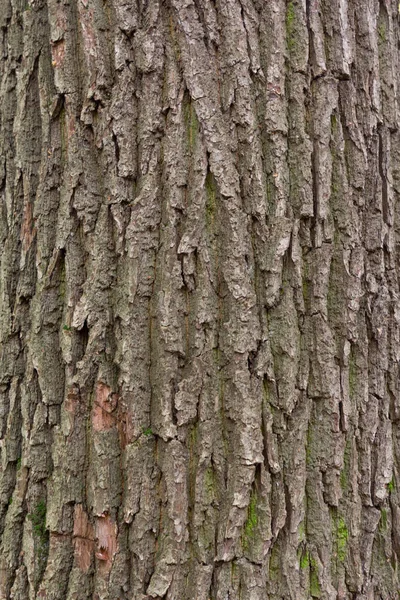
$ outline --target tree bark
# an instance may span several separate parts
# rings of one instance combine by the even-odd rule
[[[399,246],[400,237],[399,4],[391,0],[0,0],[0,440],[0,599],[97,600],[393,600],[399,598],[400,518],[400,357]]]

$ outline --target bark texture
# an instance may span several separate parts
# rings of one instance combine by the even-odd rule
[[[400,256],[399,5],[395,0],[0,0],[0,452],[0,600],[154,600],[394,600],[400,597],[400,334],[399,261]]]

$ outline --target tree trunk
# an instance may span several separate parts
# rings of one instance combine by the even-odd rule
[[[0,192],[1,196],[0,353],[0,600],[151,600],[392,600],[399,598],[400,518],[400,295],[398,278],[400,229],[400,143],[398,101],[400,25],[398,0],[0,0]]]

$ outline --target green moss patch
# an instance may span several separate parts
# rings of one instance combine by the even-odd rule
[[[253,491],[249,502],[247,519],[244,525],[243,535],[242,540],[243,546],[246,550],[254,539],[256,532],[258,523],[257,504],[257,492]]]
[[[314,558],[310,555],[310,595],[314,598],[320,598],[322,594],[321,593],[321,588],[318,577],[318,567],[316,562]]]
[[[35,577],[37,586],[40,579],[47,560],[49,541],[49,532],[46,528],[46,504],[44,500],[40,500],[37,504],[32,512],[27,515],[28,520],[30,520],[32,524],[34,543],[38,572]]]
[[[295,45],[295,11],[294,4],[291,0],[287,6],[286,17],[286,28],[287,44],[289,51],[293,49]]]
[[[349,533],[345,522],[343,517],[339,516],[337,520],[337,552],[339,561],[344,562],[347,552],[347,544]]]

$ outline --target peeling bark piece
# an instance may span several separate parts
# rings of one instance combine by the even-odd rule
[[[85,573],[87,573],[90,567],[93,556],[95,544],[93,526],[89,523],[87,515],[83,509],[82,505],[75,505],[73,537],[74,537],[74,544],[75,560],[79,568]]]
[[[109,515],[102,515],[95,518],[96,551],[95,555],[98,560],[101,561],[102,567],[106,572],[110,572],[114,558],[118,548],[117,541],[117,526],[115,522],[114,523]]]

